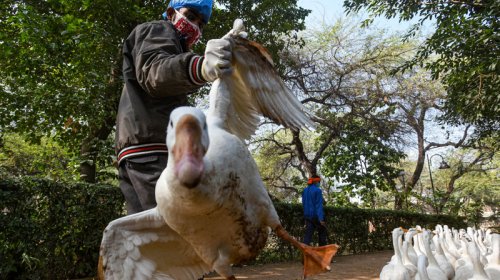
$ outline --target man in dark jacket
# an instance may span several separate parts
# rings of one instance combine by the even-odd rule
[[[308,179],[308,186],[304,190],[302,194],[302,202],[303,206],[305,223],[306,227],[305,232],[303,243],[309,245],[311,244],[312,238],[314,231],[318,231],[319,242],[319,246],[323,246],[327,244],[327,233],[325,220],[323,208],[323,197],[321,189],[319,187],[321,180],[319,176],[315,175]]]
[[[197,90],[207,82],[213,81],[231,69],[232,42],[229,38],[209,40],[203,57],[191,52],[191,47],[199,40],[204,25],[208,23],[212,10],[212,0],[171,0],[162,20],[144,23],[137,26],[126,39],[123,46],[123,72],[124,84],[117,115],[115,143],[119,168],[119,183],[126,200],[128,215],[155,207],[155,184],[167,164],[166,129],[171,111],[177,107],[189,105],[187,95]]]

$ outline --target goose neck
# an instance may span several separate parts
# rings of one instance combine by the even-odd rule
[[[495,265],[500,266],[500,234],[495,234],[491,236],[492,252],[492,263]]]
[[[396,258],[396,260],[400,263],[402,263],[402,260],[400,246],[400,240],[402,240],[402,239],[401,235],[395,234],[393,234],[393,246]]]
[[[427,257],[430,265],[438,265],[438,264],[434,256],[430,247],[430,240],[428,239],[426,240],[425,236],[424,238],[424,245]]]
[[[472,262],[474,271],[473,276],[474,279],[489,279],[484,269],[482,264],[480,262],[480,257],[479,250],[476,245],[475,242],[471,242],[471,244],[469,244],[469,254],[471,257]]]

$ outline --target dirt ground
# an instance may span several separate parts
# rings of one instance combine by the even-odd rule
[[[337,256],[333,257],[333,262],[331,266],[331,271],[322,274],[306,278],[310,280],[374,280],[379,279],[379,274],[382,268],[390,259],[393,254],[393,251],[385,251],[381,252],[369,253],[361,255]],[[237,279],[289,280],[295,280],[302,279],[302,264],[297,262],[284,263],[261,265],[237,267],[233,268]],[[204,280],[222,280],[224,279],[216,274],[211,274]]]

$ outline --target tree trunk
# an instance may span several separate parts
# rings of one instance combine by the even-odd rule
[[[96,175],[97,175],[96,162],[98,158],[98,146],[96,142],[102,141],[106,140],[112,131],[115,121],[114,113],[103,122],[101,127],[93,132],[91,131],[90,136],[83,140],[80,151],[81,160],[80,167],[80,179],[86,182],[92,183],[96,183],[97,180]]]
[[[450,197],[454,190],[454,185],[457,179],[458,179],[466,172],[460,172],[457,174],[455,174],[451,176],[450,180],[447,185],[447,189],[442,198],[440,202],[437,206],[439,209],[440,214],[443,210]]]
[[[395,210],[403,210],[404,196],[400,193],[398,192],[395,197],[394,211]]]
[[[422,173],[425,162],[425,155],[426,155],[424,135],[424,130],[423,121],[419,126],[415,128],[415,131],[417,135],[418,151],[417,160],[415,168],[411,177],[407,185],[408,190],[412,190],[419,180]]]
[[[96,160],[95,149],[92,149],[92,142],[93,142],[91,137],[84,139],[81,146],[80,153],[81,160],[80,167],[80,180],[90,183],[96,183]]]
[[[89,135],[82,142],[80,149],[81,162],[80,167],[80,179],[86,182],[92,183],[96,183],[97,180],[96,175],[97,175],[96,162],[98,158],[98,141],[105,141],[113,130],[115,123],[118,106],[121,94],[121,88],[122,84],[120,79],[122,64],[122,52],[120,48],[116,58],[115,63],[112,67],[109,83],[104,91],[105,96],[105,100],[109,100],[110,108],[106,117],[100,125],[92,126],[91,125]]]
[[[305,152],[303,144],[300,138],[300,131],[298,131],[292,130],[293,140],[292,139],[294,146],[295,144],[295,150],[298,158],[302,165],[306,171],[309,177],[313,175],[317,175],[317,169],[316,165],[311,162],[307,157]]]

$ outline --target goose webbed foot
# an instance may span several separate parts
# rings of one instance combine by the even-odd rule
[[[331,244],[319,247],[312,247],[298,241],[296,239],[289,235],[287,231],[280,225],[273,230],[276,232],[277,236],[289,242],[294,246],[300,250],[301,250],[304,256],[304,278],[308,276],[314,275],[326,271],[330,271],[330,266],[331,260],[336,253],[339,246],[335,244]]]

